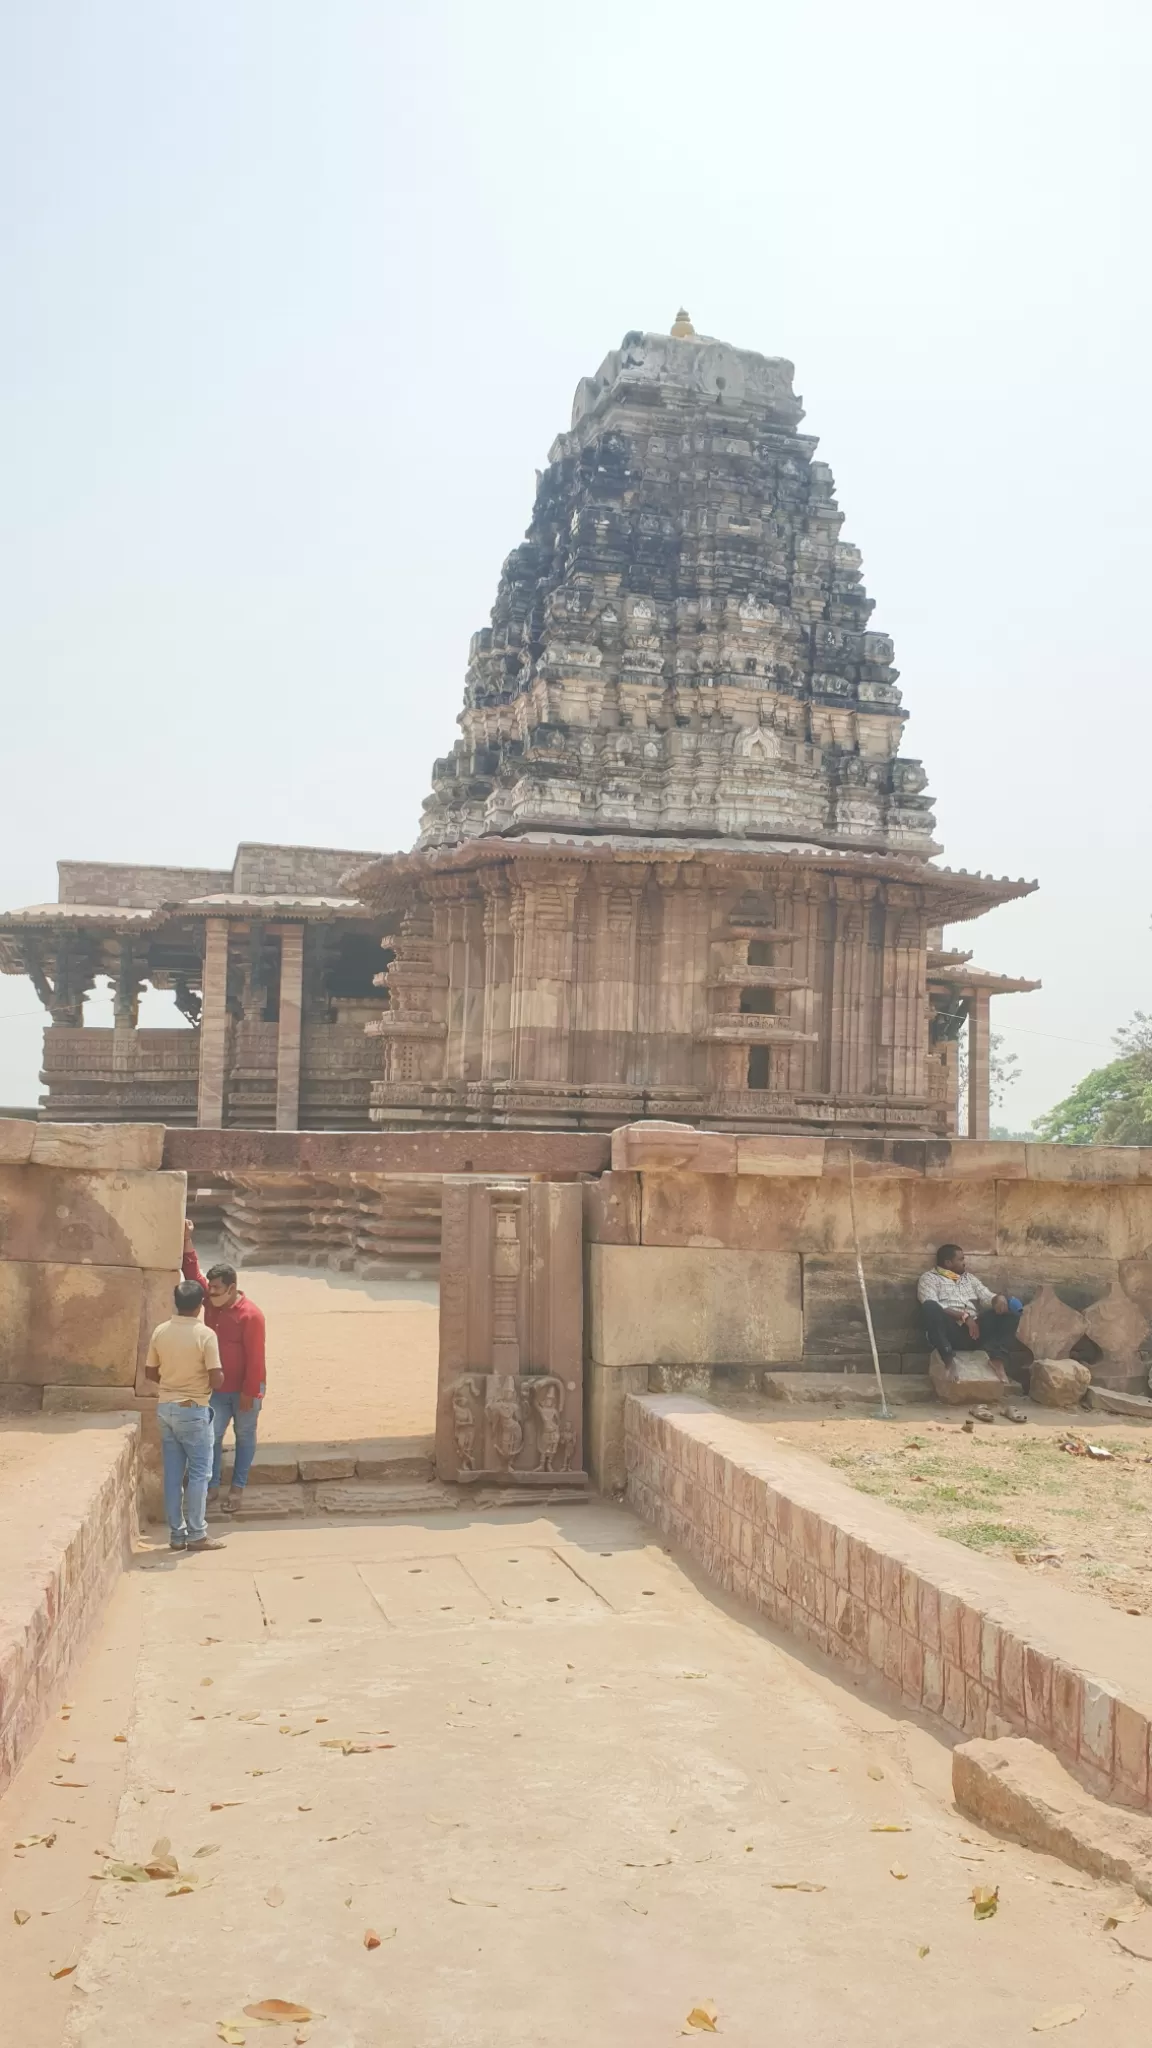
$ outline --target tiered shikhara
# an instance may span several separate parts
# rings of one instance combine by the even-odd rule
[[[967,956],[940,954],[940,930],[1035,886],[938,869],[922,765],[898,754],[903,717],[890,639],[871,631],[858,551],[842,541],[831,473],[803,434],[790,364],[696,336],[682,315],[672,336],[633,333],[576,392],[571,431],[554,444],[525,541],[507,558],[490,627],[474,638],[458,742],[435,769],[417,852],[379,860],[348,879],[360,899],[403,916],[388,977],[386,1079],[373,1085],[373,1120],[399,1127],[457,1123],[605,1127],[648,1116],[744,1128],[939,1131],[955,1128],[955,1036],[969,1018],[978,1134],[989,993],[1022,984],[957,971]]]

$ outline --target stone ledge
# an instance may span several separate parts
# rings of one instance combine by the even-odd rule
[[[1142,1817],[1122,1813],[1093,1799],[1048,1751],[1024,1737],[996,1741],[978,1740],[956,1746],[952,1756],[952,1785],[957,1807],[986,1827],[1098,1877],[1130,1885],[1147,1902],[1152,1903],[1152,1829]]]
[[[818,1460],[767,1442],[764,1433],[687,1396],[628,1394],[624,1402],[628,1500],[643,1517],[694,1554],[721,1586],[821,1651],[887,1680],[912,1705],[972,1738],[1025,1734],[1054,1752],[1094,1789],[1133,1807],[1149,1808],[1152,1735],[1152,1621],[1119,1615],[1090,1597],[1042,1583],[1014,1563],[980,1556],[918,1527],[897,1510],[859,1494]]]
[[[130,1417],[54,1417],[11,1424],[5,1434],[5,1475],[0,1487],[0,1792],[9,1783],[58,1700],[131,1550],[135,1536],[139,1423]]]

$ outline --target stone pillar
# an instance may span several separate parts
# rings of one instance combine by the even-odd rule
[[[508,1486],[583,1487],[583,1349],[582,1190],[579,1183],[502,1182],[487,1186],[471,1177],[444,1176],[442,1213],[440,1351],[436,1437],[437,1472],[442,1479],[466,1484],[481,1481]]]
[[[988,1139],[990,1123],[990,993],[986,990],[975,990],[970,1000],[968,1028],[967,1136],[974,1139]]]
[[[279,1130],[299,1130],[304,928],[301,924],[283,927],[280,934],[281,953],[276,1088],[275,1128]]]
[[[226,919],[207,918],[205,929],[202,994],[203,1002],[200,1024],[200,1058],[197,1121],[203,1128],[222,1128],[223,1119],[228,1033],[227,988],[229,927]]]

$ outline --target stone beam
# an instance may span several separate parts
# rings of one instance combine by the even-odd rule
[[[296,1131],[299,1126],[299,1106],[302,1028],[303,951],[304,929],[301,924],[283,927],[280,934],[281,952],[275,1124],[278,1131]]]

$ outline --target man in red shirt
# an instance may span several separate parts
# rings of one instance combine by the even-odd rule
[[[206,1290],[205,1321],[217,1338],[223,1375],[222,1387],[212,1392],[210,1400],[214,1434],[213,1463],[208,1498],[209,1505],[219,1499],[223,1442],[230,1422],[235,1434],[234,1467],[230,1494],[223,1504],[224,1512],[234,1513],[239,1508],[256,1448],[258,1418],[265,1390],[265,1319],[262,1311],[238,1289],[236,1269],[219,1262],[203,1274],[193,1244],[193,1225],[185,1221],[184,1278],[197,1281]]]

